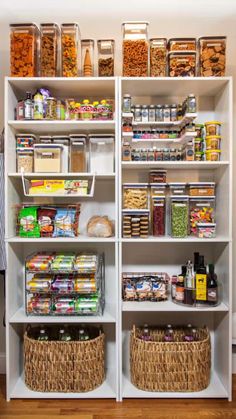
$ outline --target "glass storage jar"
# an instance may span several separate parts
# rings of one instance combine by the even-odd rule
[[[197,197],[193,198],[193,196],[190,200],[190,234],[196,236],[198,235],[198,223],[215,223],[215,196],[210,196],[212,197]]]
[[[82,63],[82,76],[87,77],[93,77],[94,75],[94,40],[92,39],[83,39],[82,41],[81,39],[81,43]]]
[[[75,172],[80,173],[87,172],[87,166],[86,145],[86,137],[83,135],[75,135],[71,134],[70,137],[70,172]]]
[[[99,40],[97,41],[98,53],[98,76],[101,77],[110,77],[114,76],[114,53],[115,41],[110,39],[111,40]]]
[[[168,57],[169,75],[171,77],[194,77],[196,74],[196,53],[194,52],[170,52]]]
[[[179,238],[183,238],[187,236],[188,235],[188,231],[189,209],[189,201],[188,196],[171,196],[171,236],[174,237]]]
[[[123,77],[144,77],[148,76],[148,52],[149,48],[148,43],[148,27],[149,23],[145,22],[125,22],[122,24],[123,32]]]
[[[169,51],[192,51],[196,52],[196,38],[171,38],[170,40],[169,38],[168,47]]]
[[[203,37],[199,39],[199,76],[207,77],[216,76],[220,77],[225,76],[226,62],[226,37],[222,36],[218,37]]]
[[[48,97],[46,100],[45,118],[45,119],[50,120],[56,120],[57,118],[57,102],[56,98],[52,97]]]
[[[150,40],[150,76],[153,77],[165,77],[166,75],[167,59],[167,39],[165,38],[153,38],[151,39]]]
[[[165,212],[166,207],[165,202],[165,198],[153,198],[152,209],[152,216],[153,232],[153,236],[164,236],[165,234],[165,226],[166,210]]]
[[[34,171],[33,169],[34,153],[32,149],[31,150],[27,149],[21,150],[18,149],[17,152],[17,172],[22,173],[20,172],[31,173]]]
[[[135,184],[125,183],[127,184],[123,184],[123,209],[138,209],[136,210],[144,209],[148,209],[148,184],[144,183],[139,183]]]
[[[91,173],[99,174],[114,173],[114,140],[115,142],[114,136],[108,134],[103,136],[103,134],[99,135],[89,135],[89,167]]]
[[[42,23],[40,26],[40,77],[56,77],[60,75],[59,60],[59,52],[60,34],[60,30],[58,25],[54,23]]]
[[[61,51],[62,73],[62,77],[77,77],[79,73],[79,49],[80,45],[79,41],[80,37],[79,32],[79,28],[78,24],[74,23],[65,23],[61,25]]]
[[[40,32],[36,24],[32,23],[28,24],[17,24],[11,24],[10,27],[11,34],[10,35],[10,55],[11,77],[36,77],[38,74],[38,61],[39,53],[38,49]]]

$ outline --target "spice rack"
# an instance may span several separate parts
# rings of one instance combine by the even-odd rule
[[[6,283],[7,386],[7,399],[16,398],[114,398],[119,401],[125,398],[223,398],[232,400],[231,370],[232,266],[232,83],[231,78],[118,78],[7,78],[5,89],[5,128],[5,152],[6,240],[8,264]],[[105,305],[103,315],[85,316],[43,316],[43,323],[68,324],[86,323],[101,324],[107,337],[106,350],[106,379],[102,386],[91,392],[83,393],[40,393],[29,390],[26,386],[22,374],[22,336],[29,319],[25,314],[24,303],[25,259],[31,252],[50,251],[95,251],[105,254]],[[76,238],[25,238],[16,236],[14,218],[11,210],[13,206],[22,204],[23,199],[30,203],[40,204],[46,197],[23,197],[22,174],[15,171],[15,134],[21,132],[58,134],[63,133],[115,134],[115,173],[96,173],[96,185],[93,197],[81,202],[80,226],[85,225],[89,217],[97,212],[98,208],[115,220],[116,235],[108,239],[88,237],[84,231]],[[121,130],[122,115],[121,111],[122,96],[127,93],[137,98],[144,97],[146,103],[156,102],[156,98],[166,97],[172,102],[193,92],[200,101],[198,122],[216,119],[223,122],[221,161],[153,161],[125,162],[121,160],[122,137]],[[202,240],[197,237],[175,238],[168,237],[122,238],[122,183],[146,183],[149,169],[167,169],[169,177],[168,182],[193,182],[214,181],[217,185],[217,201],[216,206],[218,225],[216,238]],[[148,392],[139,390],[131,384],[129,372],[129,333],[134,324],[184,324],[188,321],[197,326],[207,325],[210,331],[213,357],[210,386],[201,392]],[[207,260],[215,264],[217,275],[222,284],[222,298],[219,305],[206,308],[178,305],[171,301],[122,301],[122,274],[131,272],[148,273],[166,272],[170,276],[176,274],[181,264],[195,252],[199,251],[205,255]],[[73,96],[75,92],[84,97],[95,97],[113,96],[115,100],[115,120],[108,121],[15,121],[13,110],[22,93],[43,85],[48,86],[55,95],[59,91],[62,98]],[[27,173],[26,179],[75,178],[75,173]],[[42,324],[42,316],[32,316],[29,323]],[[91,176],[91,173],[77,173],[76,177]],[[60,203],[60,197],[53,197],[51,202]]]

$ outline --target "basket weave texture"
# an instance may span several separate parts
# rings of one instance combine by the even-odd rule
[[[150,329],[150,334],[153,341],[144,341],[140,339],[142,333],[142,329],[134,327],[131,332],[130,343],[130,358],[131,380],[134,385],[141,390],[153,392],[191,392],[200,391],[208,387],[210,381],[211,359],[211,351],[210,334],[206,327],[197,329],[197,335],[198,341],[190,342],[183,342],[184,329],[179,328],[174,330],[174,342],[163,342],[165,331],[162,329]]]
[[[24,361],[25,383],[31,390],[43,392],[87,392],[93,390],[102,384],[105,378],[105,337],[103,333],[97,337],[88,341],[81,342],[77,341],[64,342],[58,341],[38,341],[24,334]]]

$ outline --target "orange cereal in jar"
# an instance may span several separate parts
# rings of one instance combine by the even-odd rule
[[[79,69],[78,61],[79,31],[79,26],[75,23],[71,24],[62,24],[61,29],[61,42],[62,64],[62,77],[77,77]]]

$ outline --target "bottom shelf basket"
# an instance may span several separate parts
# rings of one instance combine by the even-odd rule
[[[145,391],[162,392],[195,392],[203,390],[208,387],[210,382],[211,360],[211,350],[210,335],[207,328],[197,328],[197,341],[191,342],[182,342],[184,329],[178,328],[174,330],[174,342],[164,342],[163,339],[165,334],[165,330],[160,328],[150,329],[151,341],[145,341],[140,338],[142,334],[142,328],[135,328],[131,331],[130,346],[130,357],[131,379],[132,383],[138,388]]]
[[[24,335],[24,359],[25,383],[31,390],[41,392],[86,392],[91,391],[100,386],[105,381],[105,336],[102,332],[96,337],[87,341],[72,341],[68,342],[58,341],[38,341],[30,334],[26,332]]]

